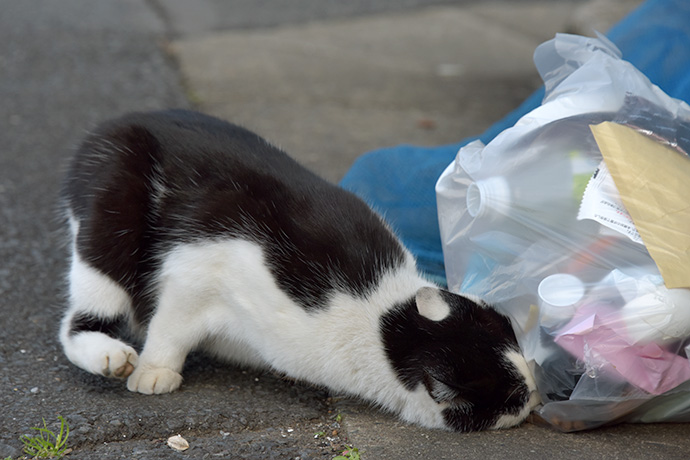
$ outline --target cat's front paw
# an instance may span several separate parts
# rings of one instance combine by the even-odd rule
[[[182,377],[179,373],[167,368],[162,368],[147,366],[140,366],[130,375],[127,382],[127,386],[130,391],[146,394],[160,394],[172,392],[181,386]]]
[[[101,372],[104,376],[124,379],[130,376],[136,368],[138,360],[138,353],[131,347],[124,345],[118,349],[109,351],[103,356],[101,364]]]

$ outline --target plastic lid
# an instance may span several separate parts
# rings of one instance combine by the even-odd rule
[[[467,190],[466,201],[468,213],[474,218],[485,213],[489,208],[502,213],[506,213],[510,206],[511,200],[511,194],[506,178],[500,177],[492,177],[484,180],[476,181],[470,184]]]
[[[581,300],[585,293],[585,289],[584,285],[580,279],[570,274],[555,274],[547,277],[542,280],[538,287],[538,294],[543,301],[553,306],[562,307],[569,306],[574,304]]]

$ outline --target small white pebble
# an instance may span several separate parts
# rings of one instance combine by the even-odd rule
[[[167,443],[172,449],[179,451],[183,451],[189,448],[189,444],[182,436],[178,434],[179,435],[172,436],[168,438]]]
[[[39,388],[38,387],[35,387],[31,388],[30,392],[33,394],[35,394],[39,392]]]

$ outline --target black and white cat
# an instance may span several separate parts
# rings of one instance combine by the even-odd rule
[[[519,350],[509,320],[477,299],[458,296],[436,288],[417,273],[414,259],[379,217],[358,198],[312,174],[274,146],[245,129],[196,112],[177,110],[151,113],[134,113],[104,124],[86,138],[72,162],[64,188],[64,197],[72,235],[72,258],[69,276],[69,305],[61,325],[60,338],[69,361],[91,373],[126,379],[129,390],[147,394],[173,392],[182,382],[181,370],[189,351],[200,349],[240,364],[274,369],[288,376],[359,396],[399,415],[405,420],[425,426],[464,431],[508,427],[520,424],[537,402],[534,382]],[[139,353],[121,338],[127,330],[144,345]]]

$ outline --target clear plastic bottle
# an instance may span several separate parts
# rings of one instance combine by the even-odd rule
[[[491,177],[486,179],[473,182],[467,188],[466,200],[467,212],[474,218],[486,216],[495,213],[506,215],[510,212],[511,204],[511,192],[507,180],[503,177]]]

